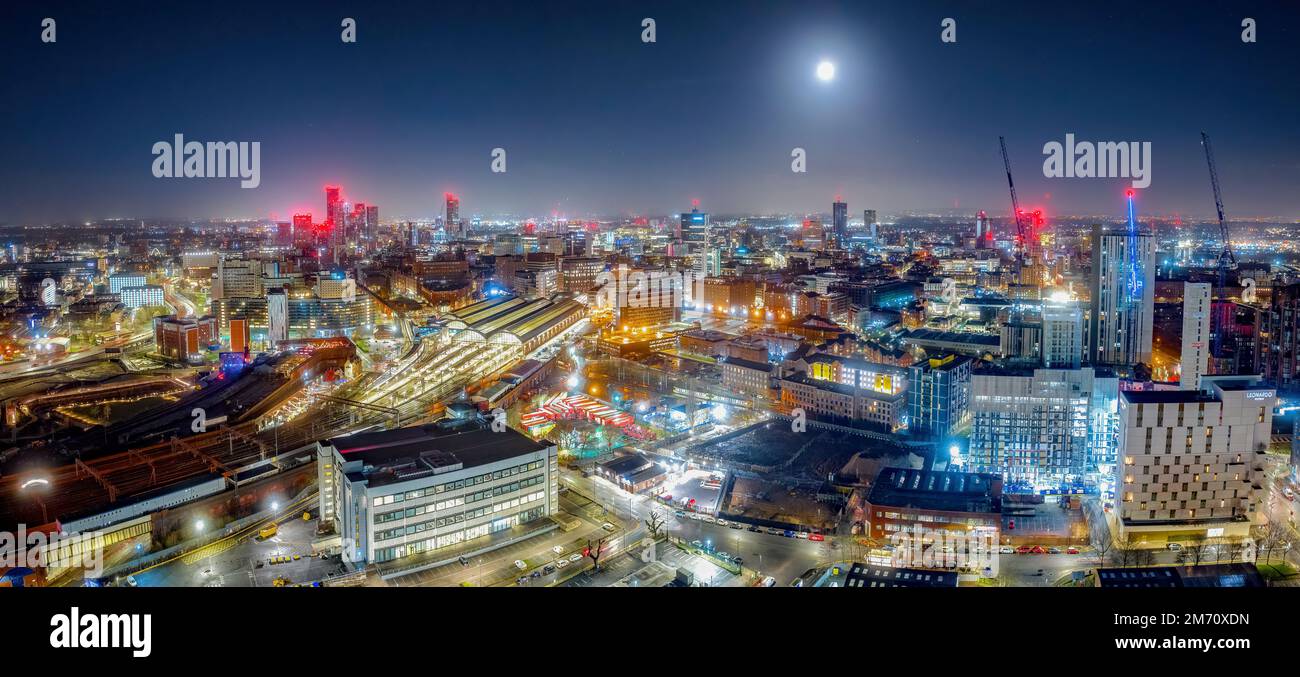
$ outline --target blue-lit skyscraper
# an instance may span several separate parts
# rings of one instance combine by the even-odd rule
[[[1104,228],[1099,225],[1094,226],[1092,237],[1092,274],[1091,278],[1092,310],[1089,328],[1089,362],[1100,365],[1132,366],[1139,363],[1150,364],[1152,353],[1154,302],[1155,242],[1150,232],[1140,227],[1133,217],[1130,198],[1130,220],[1125,226],[1118,228]]]

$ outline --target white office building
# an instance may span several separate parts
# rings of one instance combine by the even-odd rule
[[[120,294],[121,301],[126,308],[133,309],[150,306],[159,306],[164,305],[164,289],[158,285],[142,285],[138,286],[123,287]]]
[[[124,288],[131,287],[140,287],[146,285],[147,280],[145,275],[137,273],[119,273],[109,276],[109,288],[111,293],[120,294]]]
[[[422,554],[428,555],[411,562],[414,566],[434,566],[459,556],[467,544],[478,550],[507,545],[507,539],[491,536],[547,518],[558,510],[558,467],[557,446],[537,442],[511,429],[495,432],[472,423],[469,431],[444,430],[432,425],[353,435],[317,443],[321,522],[334,524],[344,546],[344,557],[357,564],[381,563]],[[437,556],[440,550],[448,553],[446,558]]]

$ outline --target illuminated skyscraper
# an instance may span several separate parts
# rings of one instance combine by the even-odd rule
[[[1211,283],[1183,283],[1183,321],[1181,343],[1181,367],[1180,390],[1196,390],[1200,388],[1201,377],[1207,373],[1210,348],[1211,300]]]
[[[1089,331],[1090,362],[1101,365],[1131,366],[1139,363],[1150,364],[1152,353],[1154,305],[1154,274],[1155,242],[1150,232],[1138,229],[1132,220],[1129,228],[1110,229],[1094,226],[1092,238],[1092,310]]]
[[[848,241],[848,220],[847,203],[838,198],[833,202],[832,221],[833,234],[840,247],[844,247]]]
[[[342,204],[339,186],[325,186],[326,204],[326,216],[325,225],[331,230],[337,226],[342,225]]]
[[[275,346],[278,342],[288,340],[288,300],[285,290],[279,286],[267,290],[267,306],[268,328],[267,339],[271,347]]]
[[[445,223],[444,228],[448,236],[454,239],[464,239],[465,234],[463,231],[459,213],[459,208],[460,204],[459,199],[455,194],[449,192],[445,194]]]
[[[366,208],[366,238],[372,242],[378,239],[379,235],[379,223],[378,206],[370,203]]]
[[[310,245],[314,239],[312,216],[310,213],[302,213],[298,214],[294,214],[292,222],[292,241],[295,246],[303,246]]]
[[[693,253],[701,249],[708,243],[710,225],[709,214],[700,212],[696,206],[690,213],[681,214],[681,228],[680,235],[686,246],[687,251]]]

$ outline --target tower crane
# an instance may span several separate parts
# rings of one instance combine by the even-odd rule
[[[1016,276],[1018,281],[1022,271],[1029,238],[1028,226],[1022,218],[1022,213],[1014,185],[1009,159],[1004,137],[998,136],[1008,182],[1017,232],[1015,251],[1016,269]]]
[[[1207,133],[1202,130],[1201,137],[1207,162],[1215,200],[1222,248],[1217,260],[1218,274],[1218,282],[1215,296],[1218,301],[1225,300],[1225,288],[1228,271],[1236,269],[1238,264],[1231,245],[1230,234],[1225,217],[1219,182],[1211,143]],[[1219,326],[1214,329],[1213,352],[1214,357],[1220,357],[1224,332],[1223,311],[1222,305],[1218,311],[1212,314]]]

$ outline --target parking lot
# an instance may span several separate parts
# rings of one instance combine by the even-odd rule
[[[1002,520],[1002,534],[1004,541],[1009,537],[1013,543],[1028,543],[1036,538],[1058,539],[1052,542],[1073,538],[1086,539],[1086,528],[1081,511],[1063,509],[1051,498],[1044,504],[1018,506],[1022,511],[1028,513],[1031,509],[1033,514],[1004,514]]]
[[[136,574],[134,578],[140,586],[197,587],[274,587],[278,578],[282,585],[308,584],[346,570],[337,556],[322,559],[311,555],[317,520],[289,519],[279,525],[276,534],[267,539],[249,538],[240,541],[225,550],[213,549],[210,556],[199,558],[185,558]]]
[[[679,475],[671,478],[663,484],[663,493],[672,496],[672,503],[675,508],[688,504],[692,506],[694,511],[712,513],[716,511],[721,497],[721,486],[705,486],[706,482],[712,478],[716,478],[720,482],[722,478],[721,474],[715,474],[708,471],[693,469],[689,469]]]

